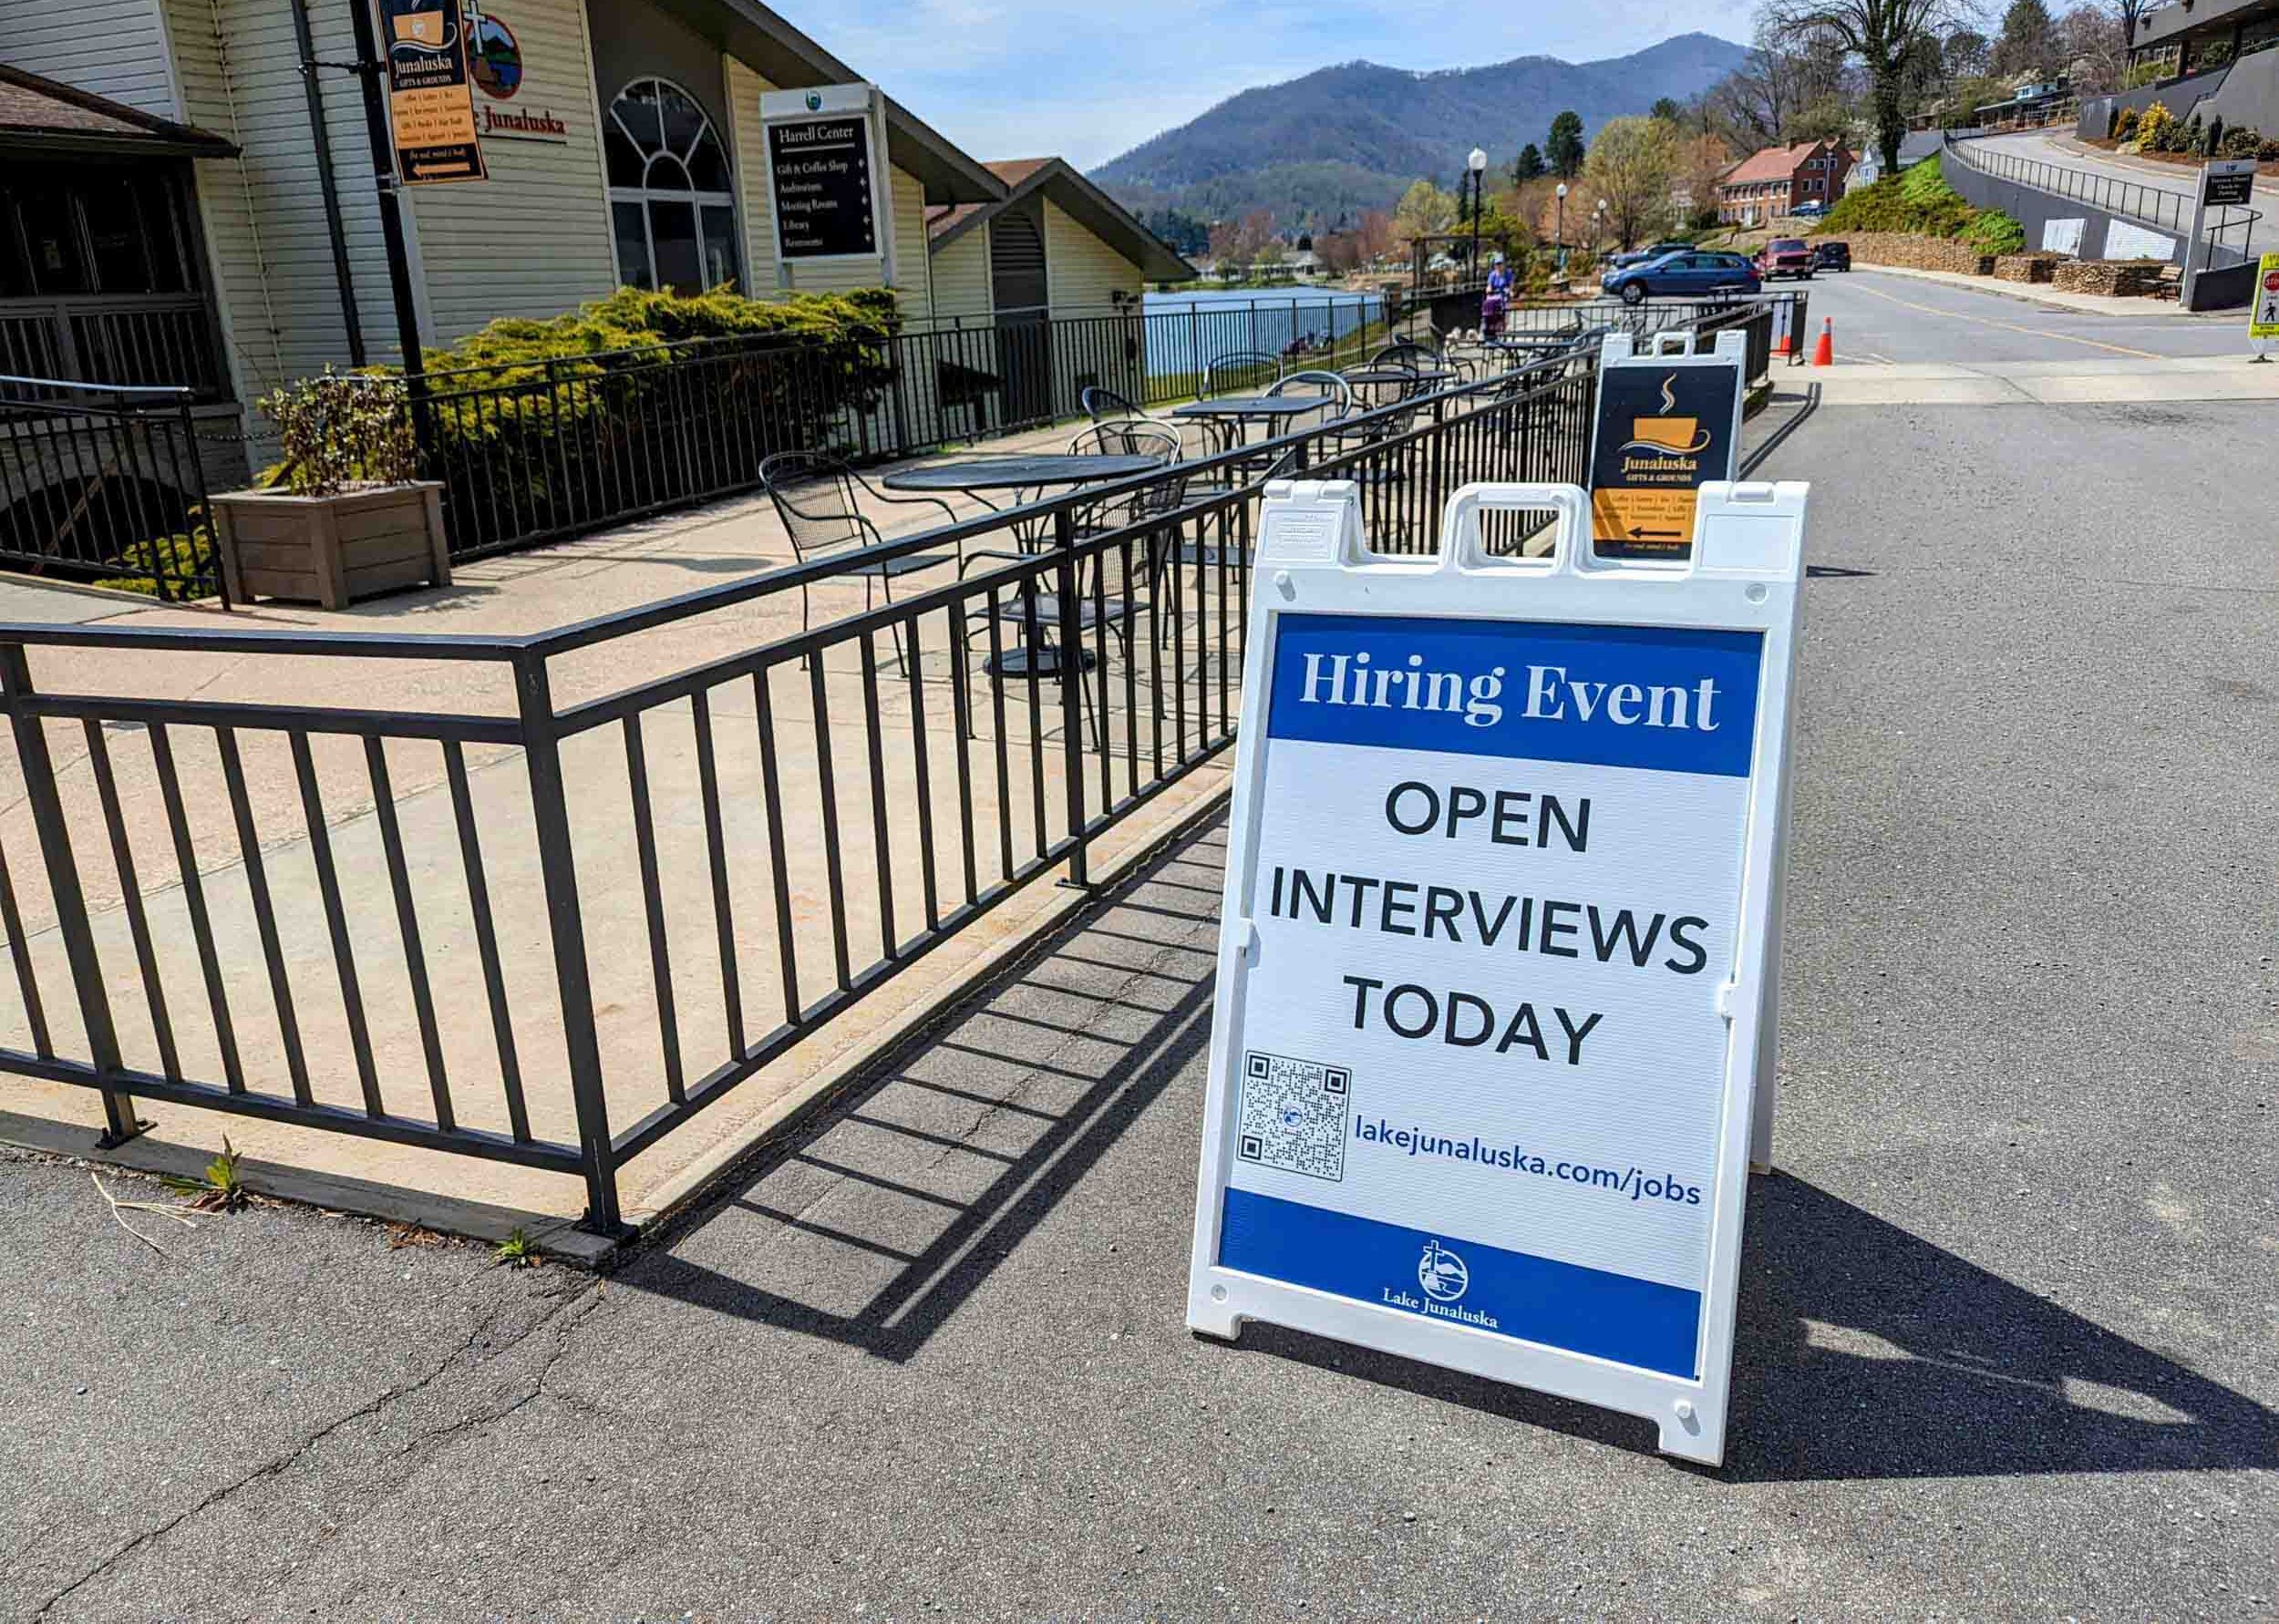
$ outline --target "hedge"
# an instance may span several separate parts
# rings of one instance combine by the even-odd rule
[[[626,289],[552,319],[501,318],[427,359],[430,397],[420,436],[426,468],[451,487],[455,550],[585,523],[601,517],[750,483],[758,457],[780,448],[847,449],[858,420],[876,406],[892,382],[901,313],[892,291],[878,288],[755,301],[725,289],[695,295]]]
[[[1983,253],[1996,255],[2019,252],[2026,245],[2024,226],[2002,211],[1975,208],[1945,182],[1938,156],[1934,155],[1899,173],[1843,195],[1816,229],[1820,233],[1882,231],[1916,234],[1962,242]]]

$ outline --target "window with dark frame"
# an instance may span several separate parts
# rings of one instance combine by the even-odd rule
[[[187,293],[200,286],[189,239],[179,178],[146,166],[13,161],[0,170],[0,298]]]

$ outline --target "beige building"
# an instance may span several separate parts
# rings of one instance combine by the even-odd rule
[[[487,0],[467,15],[485,181],[408,189],[405,212],[415,321],[423,344],[447,344],[498,315],[552,316],[624,284],[734,285],[751,294],[892,284],[909,328],[1034,316],[1006,300],[1023,229],[1034,230],[1042,277],[1018,285],[1056,316],[1134,311],[1142,279],[1192,272],[1067,165],[1049,159],[1012,178],[974,159],[889,97],[883,100],[886,205],[875,257],[779,265],[760,103],[766,92],[860,82],[861,73],[756,0]],[[399,359],[363,84],[340,67],[357,56],[350,0],[0,0],[0,371],[69,374],[97,383],[184,383],[232,408],[326,365]]]

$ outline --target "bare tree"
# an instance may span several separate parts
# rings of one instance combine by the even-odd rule
[[[1780,37],[1800,42],[1820,33],[1841,42],[1848,57],[1858,59],[1868,78],[1869,118],[1885,173],[1897,173],[1899,149],[1904,134],[1908,60],[1919,37],[1938,33],[1948,19],[1954,0],[1768,0],[1762,15]]]
[[[1842,64],[1847,46],[1826,31],[1806,28],[1789,35],[1761,17],[1752,48],[1743,65],[1706,93],[1704,126],[1745,152],[1799,139],[1792,128],[1806,108],[1841,98]]]
[[[2057,20],[2057,32],[2066,59],[2060,65],[2070,74],[2077,94],[2119,89],[2126,73],[2127,44],[2120,21],[2101,5],[2085,5],[2069,11]]]

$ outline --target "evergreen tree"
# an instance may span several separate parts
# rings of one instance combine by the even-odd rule
[[[1512,176],[1515,185],[1541,178],[1547,170],[1541,150],[1531,141],[1521,148],[1512,166]]]
[[[1581,171],[1586,156],[1580,114],[1573,110],[1563,110],[1555,116],[1551,124],[1544,154],[1551,170],[1563,180],[1573,180]]]
[[[1656,99],[1653,104],[1649,113],[1651,118],[1674,125],[1681,124],[1684,119],[1684,110],[1674,98],[1665,96]]]

